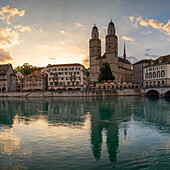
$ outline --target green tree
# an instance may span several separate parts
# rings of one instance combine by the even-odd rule
[[[102,65],[101,69],[100,70],[101,74],[100,72],[99,79],[98,77],[99,82],[104,81],[108,82],[106,81],[111,80],[115,80],[115,78],[112,74],[110,66],[108,63],[109,62],[104,62]]]
[[[22,74],[26,75],[30,74],[36,70],[37,70],[39,69],[35,66],[29,65],[29,63],[25,63],[25,64],[22,65],[24,66],[17,66],[14,70],[14,71],[16,74],[19,70]]]

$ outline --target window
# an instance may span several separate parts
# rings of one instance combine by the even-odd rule
[[[161,77],[165,77],[165,71],[163,69],[161,72]]]
[[[50,85],[53,85],[53,82],[50,82]]]
[[[70,82],[67,82],[67,85],[70,85]]]
[[[146,73],[145,76],[146,79],[148,79],[148,73]]]
[[[70,80],[70,77],[66,77],[66,80]]]
[[[79,85],[79,82],[76,82],[76,85]]]
[[[149,73],[149,78],[152,78],[152,73]]]
[[[61,68],[58,68],[58,71],[62,71]]]
[[[153,78],[156,78],[156,72],[153,72]]]
[[[157,78],[160,78],[160,71],[157,71]]]

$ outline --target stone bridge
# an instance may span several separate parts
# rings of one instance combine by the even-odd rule
[[[141,89],[141,94],[144,96],[153,96],[166,97],[170,97],[170,87],[147,87],[149,88],[145,88]]]

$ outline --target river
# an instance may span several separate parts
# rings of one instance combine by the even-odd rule
[[[106,97],[80,98],[38,98],[28,99],[0,98],[0,169],[68,169],[116,169],[168,169],[170,166],[170,99],[150,99],[143,97]]]

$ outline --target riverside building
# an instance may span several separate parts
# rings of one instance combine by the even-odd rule
[[[90,81],[91,83],[95,83],[98,82],[98,78],[100,73],[100,68],[102,67],[102,63],[107,62],[109,63],[112,73],[115,78],[115,81],[113,82],[121,82],[119,83],[127,82],[131,82],[132,80],[132,65],[126,58],[125,45],[124,48],[124,53],[123,58],[119,57],[118,56],[118,39],[115,33],[115,27],[113,22],[111,21],[108,26],[108,32],[106,36],[106,45],[105,43],[106,49],[104,55],[101,55],[101,41],[99,37],[99,32],[97,27],[95,26],[93,27],[91,35],[91,38],[89,42],[90,62]]]
[[[170,55],[165,55],[167,56],[162,56],[160,57],[156,60],[151,62],[151,64],[145,67],[143,72],[144,80],[144,87],[165,87],[170,86]]]
[[[150,65],[153,60],[151,59],[145,59],[140,61],[139,61],[133,64],[133,69],[132,78],[132,82],[135,84],[141,84],[139,85],[143,86],[143,70],[145,66]]]
[[[23,84],[23,91],[42,91],[46,90],[47,86],[47,75],[44,73],[42,73],[38,71],[34,71],[34,72],[22,78],[21,80]]]
[[[75,89],[78,90],[82,90],[86,88],[87,84],[87,70],[83,65],[76,63],[74,64],[63,64],[49,65],[42,70],[44,72],[48,74],[48,90],[60,90],[64,89],[67,90],[71,90]]]
[[[16,91],[16,76],[15,76],[13,68],[11,64],[3,64],[5,65],[0,65],[0,92],[11,92]]]

